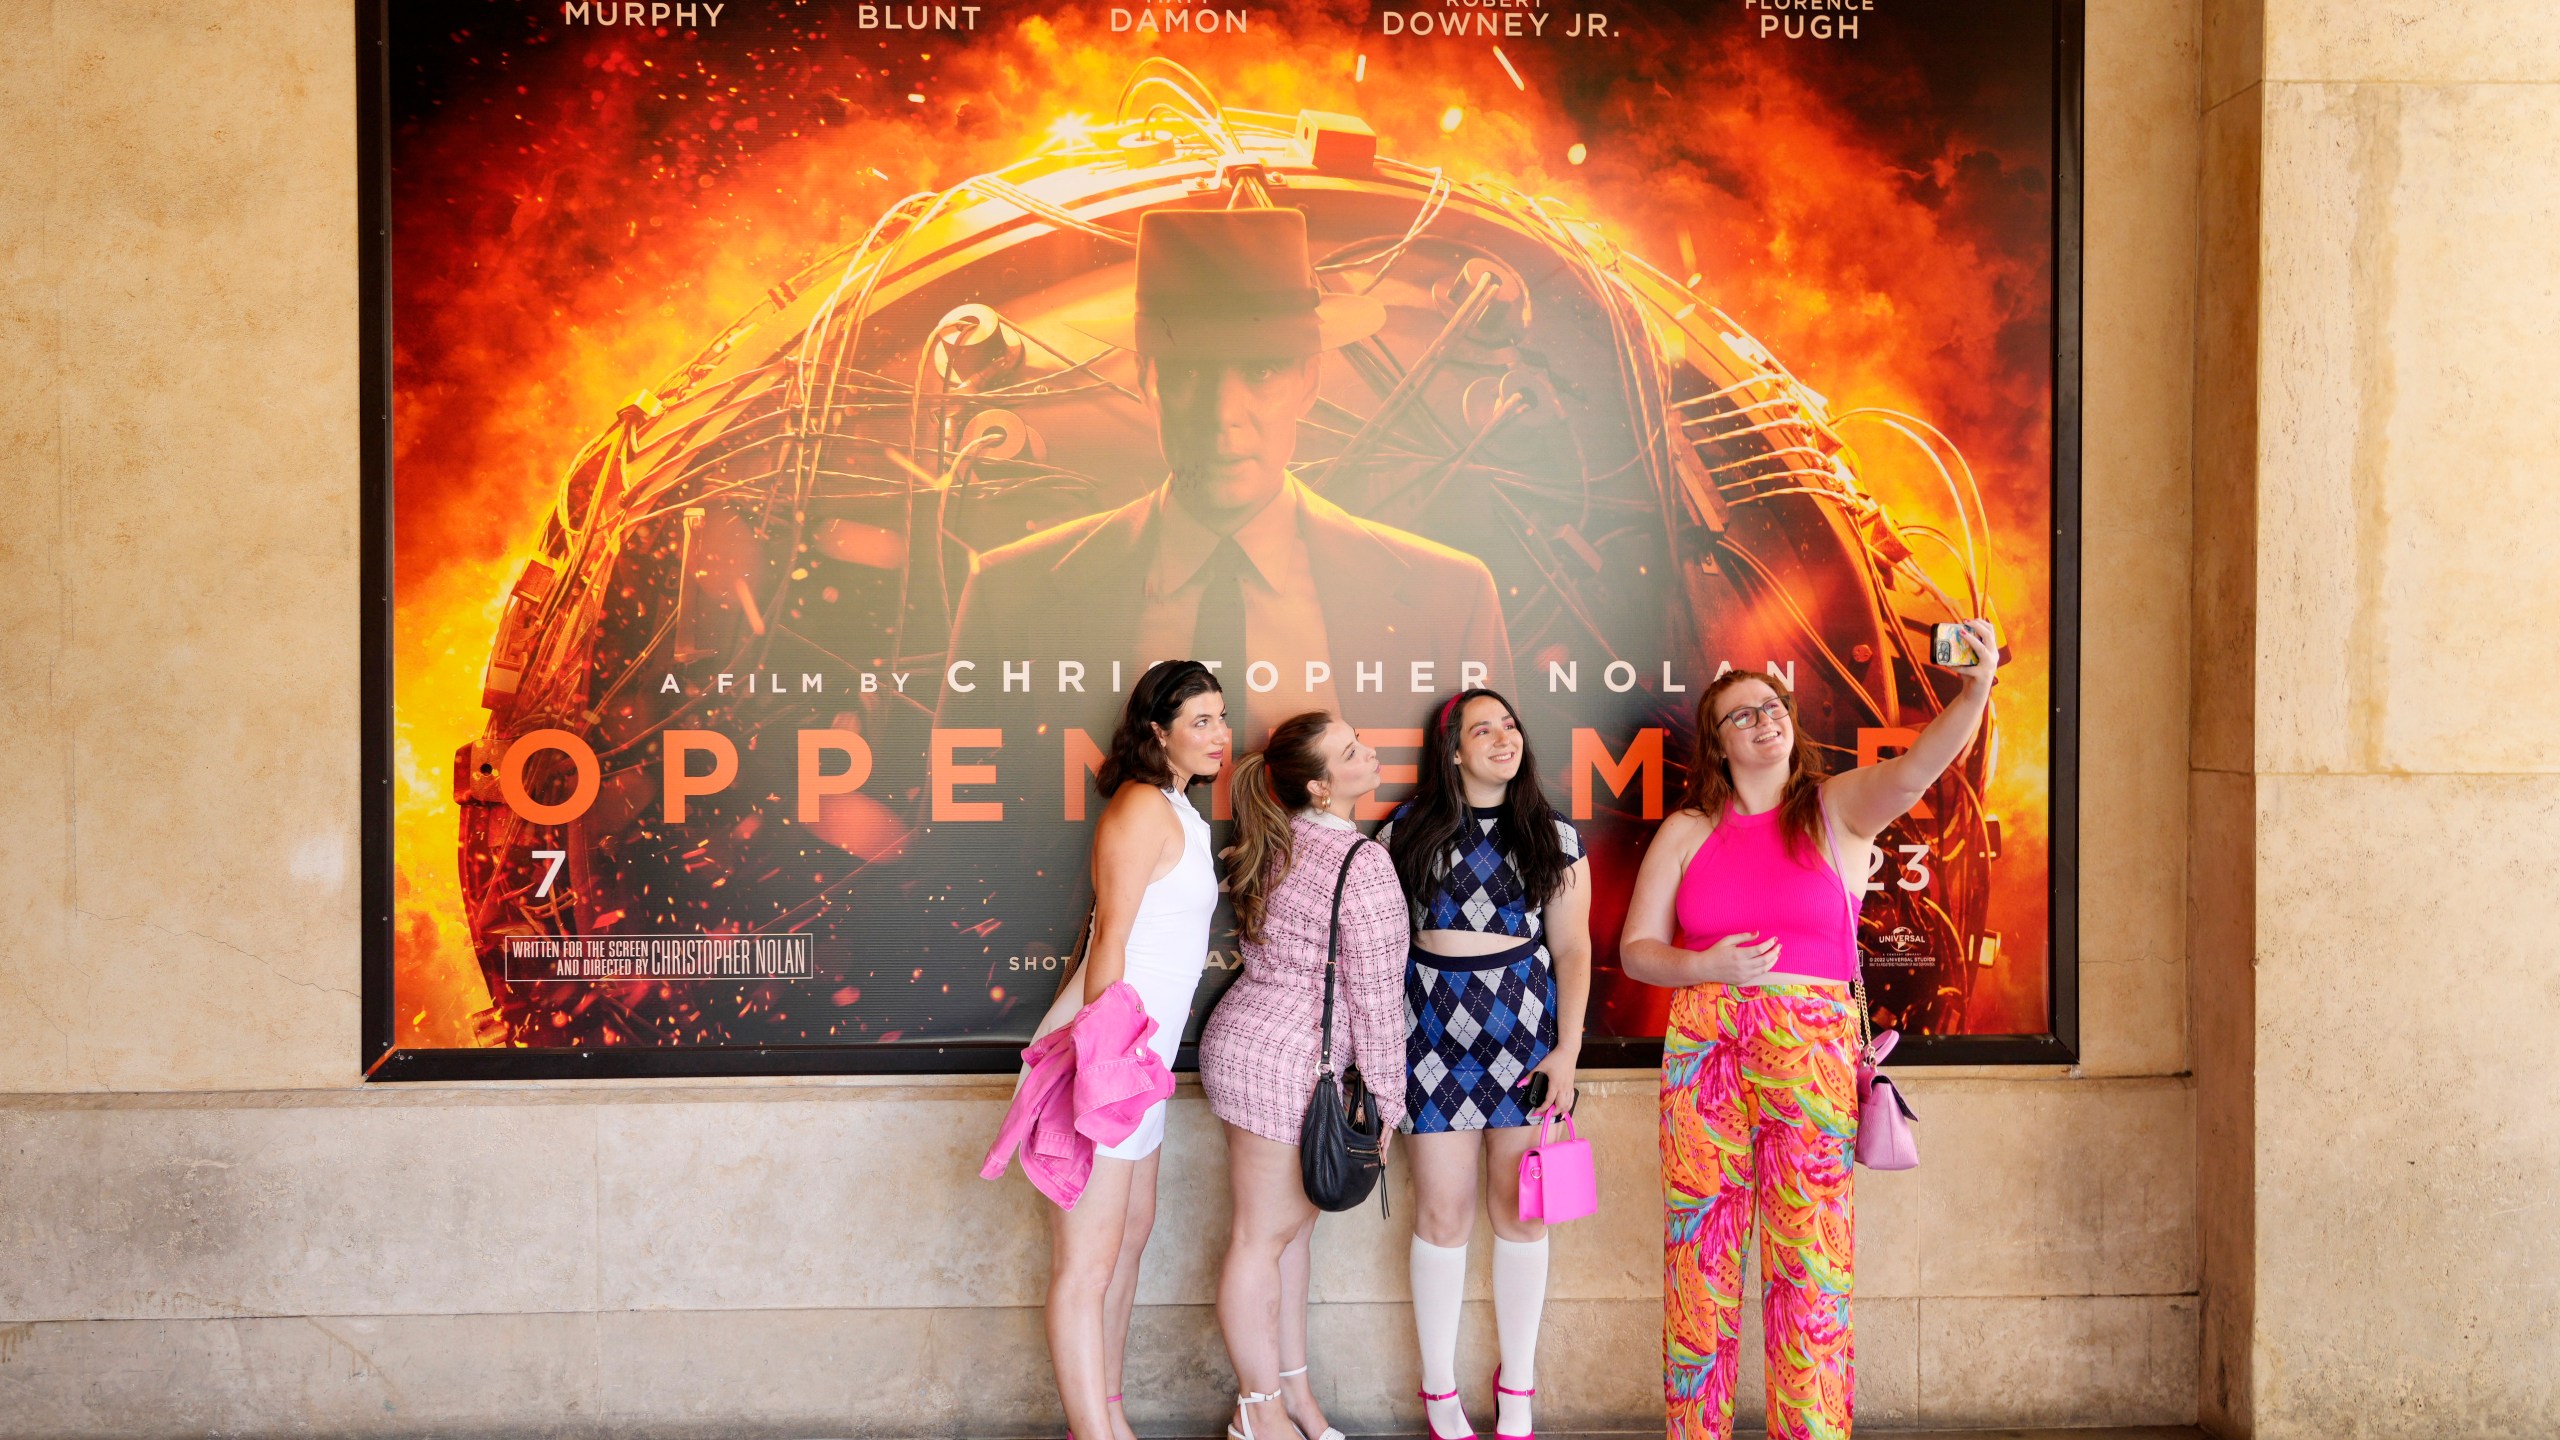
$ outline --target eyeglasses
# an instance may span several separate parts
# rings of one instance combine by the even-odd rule
[[[1740,708],[1720,718],[1717,723],[1721,726],[1729,726],[1743,731],[1755,730],[1766,724],[1775,724],[1787,715],[1787,706],[1783,698],[1774,698],[1760,705]]]

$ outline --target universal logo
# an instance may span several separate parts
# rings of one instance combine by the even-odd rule
[[[681,29],[716,28],[726,4],[670,3],[663,0],[581,0],[563,0],[564,23],[603,26],[627,25],[644,28],[668,26]]]
[[[1875,962],[1884,965],[1915,967],[1934,966],[1935,956],[1914,953],[1929,943],[1927,937],[1907,925],[1899,925],[1876,938]]]

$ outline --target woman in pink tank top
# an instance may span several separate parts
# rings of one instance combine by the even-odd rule
[[[1716,678],[1699,700],[1696,750],[1683,807],[1663,822],[1639,869],[1620,943],[1621,966],[1632,979],[1676,989],[1664,1038],[1660,1142],[1666,1205],[1664,1376],[1670,1440],[1728,1440],[1732,1433],[1744,1245],[1757,1219],[1763,1282],[1768,1431],[1773,1440],[1849,1436],[1852,1423],[1852,1154],[1857,1116],[1856,916],[1876,835],[1915,805],[1984,727],[1997,657],[1992,627],[1974,620],[1965,626],[1980,663],[1958,671],[1966,683],[1900,756],[1825,779],[1812,747],[1798,744],[1793,695],[1772,676],[1736,670]]]

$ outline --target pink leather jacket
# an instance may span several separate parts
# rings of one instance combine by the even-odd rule
[[[1173,1095],[1175,1080],[1150,1043],[1157,1026],[1134,987],[1117,981],[1063,1026],[1032,1042],[1023,1052],[1025,1073],[980,1172],[983,1179],[999,1179],[1018,1150],[1025,1175],[1039,1192],[1064,1209],[1073,1209],[1088,1182],[1097,1147],[1120,1144],[1134,1132],[1152,1105]]]

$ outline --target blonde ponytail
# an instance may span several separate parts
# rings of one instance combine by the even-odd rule
[[[1234,844],[1221,853],[1228,864],[1227,891],[1232,895],[1238,936],[1246,944],[1261,944],[1269,895],[1289,873],[1294,847],[1292,820],[1296,809],[1308,803],[1308,786],[1328,773],[1318,745],[1333,718],[1328,712],[1316,711],[1295,716],[1276,727],[1264,748],[1239,756],[1229,776],[1230,799],[1235,823]]]

